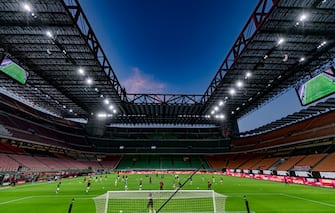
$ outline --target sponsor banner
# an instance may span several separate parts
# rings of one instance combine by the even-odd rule
[[[305,171],[295,171],[295,175],[301,177],[312,177],[312,176],[311,172]]]
[[[335,179],[335,172],[320,172],[321,179],[322,178],[324,178]]]
[[[261,173],[260,170],[252,170],[252,173],[255,174],[260,174]]]
[[[19,180],[15,183],[18,184],[23,184],[27,182],[24,180]]]
[[[288,171],[277,171],[277,175],[284,176],[288,176],[289,175]]]
[[[300,177],[280,176],[275,175],[255,174],[235,173],[227,173],[227,175],[232,176],[246,178],[252,178],[256,179],[273,181],[280,182],[309,185],[314,186],[318,186],[335,188],[335,180],[327,179],[322,179],[310,178]]]
[[[245,169],[244,168],[243,173],[248,173],[246,174],[250,173],[250,170]]]
[[[263,174],[270,175],[272,174],[272,170],[263,170]]]

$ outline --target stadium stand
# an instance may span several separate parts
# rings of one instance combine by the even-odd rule
[[[335,163],[334,165],[335,159],[335,153],[330,153],[332,154],[329,154],[314,167],[313,170],[314,171],[335,172]]]

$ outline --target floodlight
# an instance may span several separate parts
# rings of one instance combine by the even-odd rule
[[[111,105],[109,107],[110,110],[114,109],[114,107],[115,106]]]
[[[219,106],[221,106],[225,103],[222,101],[221,101],[219,102]]]
[[[80,75],[85,75],[85,71],[81,68],[80,69],[79,67],[78,72]]]
[[[241,81],[237,81],[236,84],[237,87],[239,88],[243,87],[243,82]]]
[[[284,38],[279,38],[278,42],[276,43],[279,45],[283,43],[284,43],[285,39],[284,41]]]
[[[29,6],[26,2],[23,6],[23,7],[26,11],[31,12],[31,9],[30,4]]]
[[[93,81],[91,78],[87,78],[86,81],[87,84],[90,85],[94,82]]]
[[[53,34],[49,31],[47,31],[46,34],[49,38],[53,38]]]
[[[236,93],[235,89],[231,88],[229,91],[229,94],[232,95],[236,94]]]
[[[305,14],[303,14],[301,15],[299,20],[302,22],[306,20],[307,19],[307,15]]]
[[[109,100],[106,98],[104,101],[104,103],[108,105],[109,104]]]
[[[303,57],[302,56],[299,60],[299,62],[301,62],[305,61],[305,58]]]

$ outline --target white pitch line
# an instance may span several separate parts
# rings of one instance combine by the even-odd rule
[[[2,205],[10,203],[19,201],[33,198],[33,196],[27,196],[29,197],[25,197],[17,199],[7,201],[3,202],[0,202],[0,205]]]
[[[76,199],[74,200],[90,200],[88,199],[92,200],[94,198],[92,197],[88,197],[89,196],[93,196],[92,195],[53,195],[55,196],[49,195],[40,195],[38,196],[29,196],[16,199],[3,202],[0,202],[0,206],[1,205],[7,204],[24,200],[29,199],[45,197],[46,198],[52,198],[67,197],[71,197]],[[87,196],[87,197],[84,197],[86,196]]]
[[[333,207],[335,207],[335,204],[328,203],[314,200],[301,197],[297,196],[290,195],[281,193],[281,195],[288,197],[297,199],[306,201],[319,204],[322,205]]]

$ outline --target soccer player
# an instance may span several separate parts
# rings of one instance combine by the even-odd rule
[[[153,177],[149,176],[149,181],[150,185],[152,182],[152,178]]]
[[[58,194],[60,189],[61,182],[60,181],[57,185],[56,192],[56,194]]]
[[[142,181],[143,183],[142,178],[140,178],[139,185],[139,190],[142,190]]]
[[[160,181],[160,190],[164,190],[163,189],[164,184],[163,181]]]
[[[91,179],[88,179],[86,191],[87,194],[89,190],[91,185]]]
[[[155,212],[154,209],[153,204],[154,206],[153,201],[152,193],[149,193],[148,201],[147,205],[148,211],[149,209],[149,213],[154,213]]]
[[[211,185],[212,185],[210,181],[208,179],[208,185],[207,183],[208,187],[208,191],[209,190],[211,189]]]

